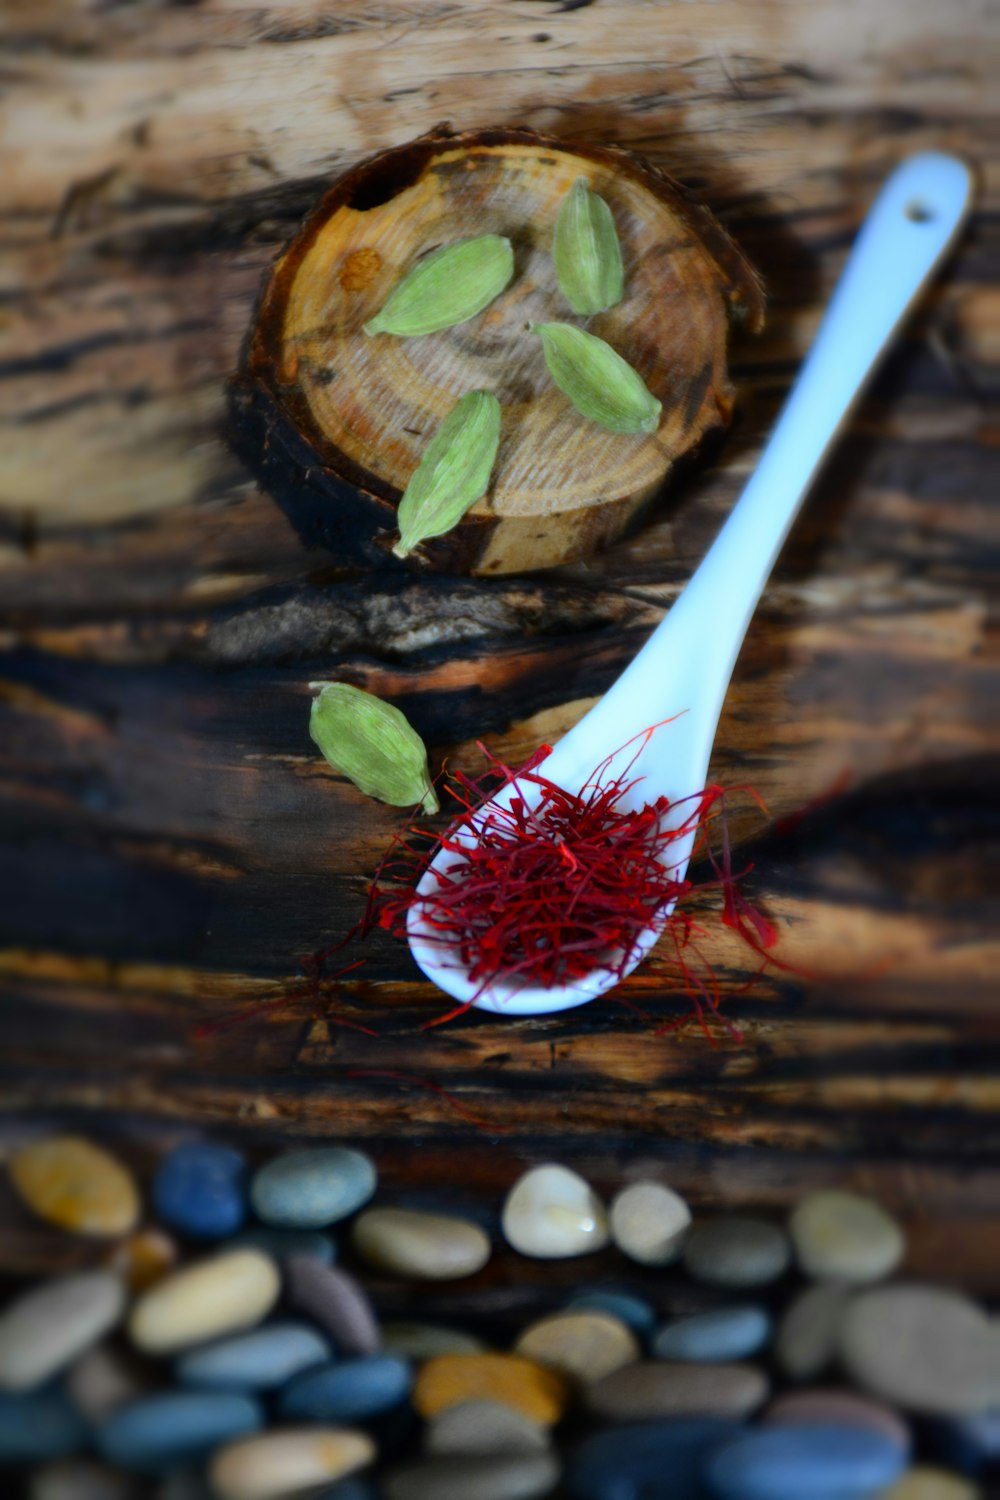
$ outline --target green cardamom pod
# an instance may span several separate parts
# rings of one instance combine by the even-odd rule
[[[466,321],[480,312],[503,291],[513,275],[514,265],[510,240],[497,235],[487,234],[445,246],[421,258],[394,288],[380,311],[363,326],[368,334],[386,333],[407,337],[432,333]]]
[[[624,275],[620,245],[611,211],[604,199],[590,189],[586,178],[580,177],[564,200],[559,213],[553,241],[553,259],[559,286],[573,312],[579,315],[590,315],[606,310],[621,301],[624,288]]]
[[[366,794],[394,806],[414,806],[420,802],[428,813],[438,812],[439,804],[429,774],[426,748],[401,711],[371,694],[344,683],[312,683],[321,690],[311,705],[310,735],[327,761]]]
[[[449,532],[487,489],[499,443],[501,410],[497,397],[486,391],[471,391],[460,398],[432,438],[409,481],[398,508],[399,540],[392,549],[395,555],[404,559],[421,541]]]
[[[651,433],[659,426],[662,405],[649,390],[639,374],[605,341],[573,325],[561,322],[531,325],[542,340],[546,363],[554,381],[585,418],[613,431],[623,433]]]

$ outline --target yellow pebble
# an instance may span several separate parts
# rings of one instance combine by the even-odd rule
[[[587,1384],[599,1380],[623,1366],[640,1360],[641,1350],[635,1335],[621,1320],[599,1311],[571,1310],[550,1315],[529,1326],[520,1336],[515,1346],[515,1352],[538,1363],[555,1369],[570,1379]]]
[[[120,1162],[96,1145],[81,1137],[63,1136],[32,1142],[14,1153],[9,1163],[10,1179],[23,1201],[39,1216],[69,1231],[97,1237],[111,1237],[131,1232],[140,1215],[140,1200],[133,1176]]]
[[[113,1249],[107,1256],[105,1264],[123,1278],[134,1293],[142,1292],[160,1280],[175,1267],[178,1257],[178,1246],[168,1235],[157,1229],[145,1229],[138,1231]]]
[[[872,1500],[982,1500],[983,1493],[980,1488],[957,1474],[937,1468],[919,1465],[913,1468],[887,1489],[880,1491]]]
[[[422,1416],[429,1419],[461,1402],[482,1400],[493,1401],[515,1408],[539,1424],[550,1425],[559,1420],[567,1404],[569,1387],[560,1375],[527,1359],[499,1353],[442,1355],[427,1361],[418,1373],[413,1392],[413,1403]]]

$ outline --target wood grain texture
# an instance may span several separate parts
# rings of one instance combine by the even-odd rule
[[[191,1128],[210,1127],[263,1150],[289,1135],[362,1137],[374,1147],[391,1193],[461,1197],[487,1213],[522,1162],[563,1156],[605,1187],[651,1169],[676,1182],[699,1207],[737,1204],[777,1211],[806,1185],[843,1181],[878,1192],[908,1222],[911,1267],[998,1291],[997,819],[995,444],[999,326],[995,50],[986,3],[883,0],[652,5],[641,3],[294,4],[103,7],[37,0],[5,8],[0,335],[0,888],[0,1095],[11,1136],[59,1118],[107,1135],[141,1163]],[[362,155],[412,137],[446,117],[465,127],[505,122],[640,149],[711,204],[770,288],[769,330],[737,356],[738,424],[717,462],[674,491],[647,527],[592,562],[528,581],[373,581],[305,550],[223,443],[224,388],[264,273],[329,178]],[[400,950],[375,942],[365,968],[329,996],[295,992],[298,956],[340,938],[357,916],[365,879],[398,822],[318,764],[307,736],[307,681],[337,674],[395,698],[442,755],[471,756],[477,737],[513,752],[558,731],[613,679],[691,573],[752,465],[877,183],[903,155],[933,145],[959,150],[980,170],[979,206],[968,236],[866,400],[797,527],[749,636],[722,722],[713,775],[759,786],[772,818],[740,810],[736,830],[793,966],[745,993],[746,956],[719,936],[709,942],[742,1043],[720,1030],[710,1046],[691,1025],[665,1037],[615,1000],[539,1021],[476,1015],[440,1032],[419,1029],[443,1007]],[[559,1273],[509,1260],[463,1295],[484,1314],[548,1293]],[[28,1270],[72,1253],[0,1207],[0,1264]],[[659,957],[622,991],[658,1023],[685,1013]],[[198,1026],[274,1001],[241,1022],[196,1035]],[[338,1016],[374,1026],[377,1038],[338,1028]],[[833,792],[794,828],[780,822]]]

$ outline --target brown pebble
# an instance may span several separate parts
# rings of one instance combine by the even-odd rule
[[[976,1484],[956,1474],[938,1468],[920,1465],[913,1468],[887,1489],[880,1491],[875,1500],[985,1500],[984,1493]]]
[[[67,1388],[74,1403],[84,1416],[94,1423],[104,1420],[120,1407],[148,1393],[157,1381],[152,1368],[129,1351],[114,1344],[101,1344],[88,1351],[71,1366],[67,1375]]]
[[[497,1353],[444,1355],[428,1361],[417,1374],[411,1400],[419,1413],[429,1420],[458,1403],[473,1400],[496,1401],[515,1408],[537,1423],[547,1426],[559,1420],[567,1404],[568,1388],[563,1378],[554,1371],[517,1356]]]
[[[784,1425],[798,1423],[816,1423],[860,1427],[882,1434],[907,1453],[911,1447],[911,1436],[909,1427],[900,1415],[889,1406],[846,1389],[829,1387],[787,1392],[775,1399],[760,1418],[767,1424]]]
[[[286,1265],[289,1298],[292,1304],[309,1316],[334,1339],[341,1352],[348,1354],[373,1354],[380,1348],[381,1338],[378,1321],[367,1293],[353,1277],[338,1267],[325,1265],[314,1257],[294,1255],[288,1258]]]
[[[749,1364],[722,1364],[701,1365],[685,1362],[648,1360],[623,1367],[588,1388],[585,1394],[587,1406],[595,1415],[613,1422],[637,1421],[685,1416],[714,1416],[740,1418],[747,1416],[765,1401],[769,1392],[769,1382],[763,1371]]]

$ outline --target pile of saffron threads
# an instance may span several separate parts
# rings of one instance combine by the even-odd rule
[[[637,807],[631,794],[641,779],[631,774],[650,728],[622,772],[611,774],[617,753],[602,763],[578,793],[565,790],[538,770],[552,749],[546,745],[515,771],[480,746],[489,768],[480,779],[455,770],[442,788],[458,805],[459,813],[442,837],[415,825],[398,837],[374,876],[360,936],[378,926],[405,940],[408,915],[416,907],[425,933],[469,973],[479,999],[496,980],[518,980],[542,987],[570,985],[602,967],[623,977],[632,969],[642,935],[651,927],[669,933],[685,987],[704,1020],[703,1003],[717,1013],[720,996],[710,967],[690,961],[704,928],[676,906],[695,888],[670,860],[671,846],[694,835],[693,857],[705,852],[715,877],[697,886],[723,889],[722,921],[741,935],[766,962],[777,932],[737,888],[746,870],[734,875],[724,813],[725,788],[712,785],[676,805],[663,797]],[[721,853],[710,850],[705,831],[717,818],[722,828]],[[416,887],[433,865],[433,889],[420,893]],[[504,786],[512,789],[504,807],[490,801]],[[433,1023],[450,1019],[475,1003],[472,999]]]

